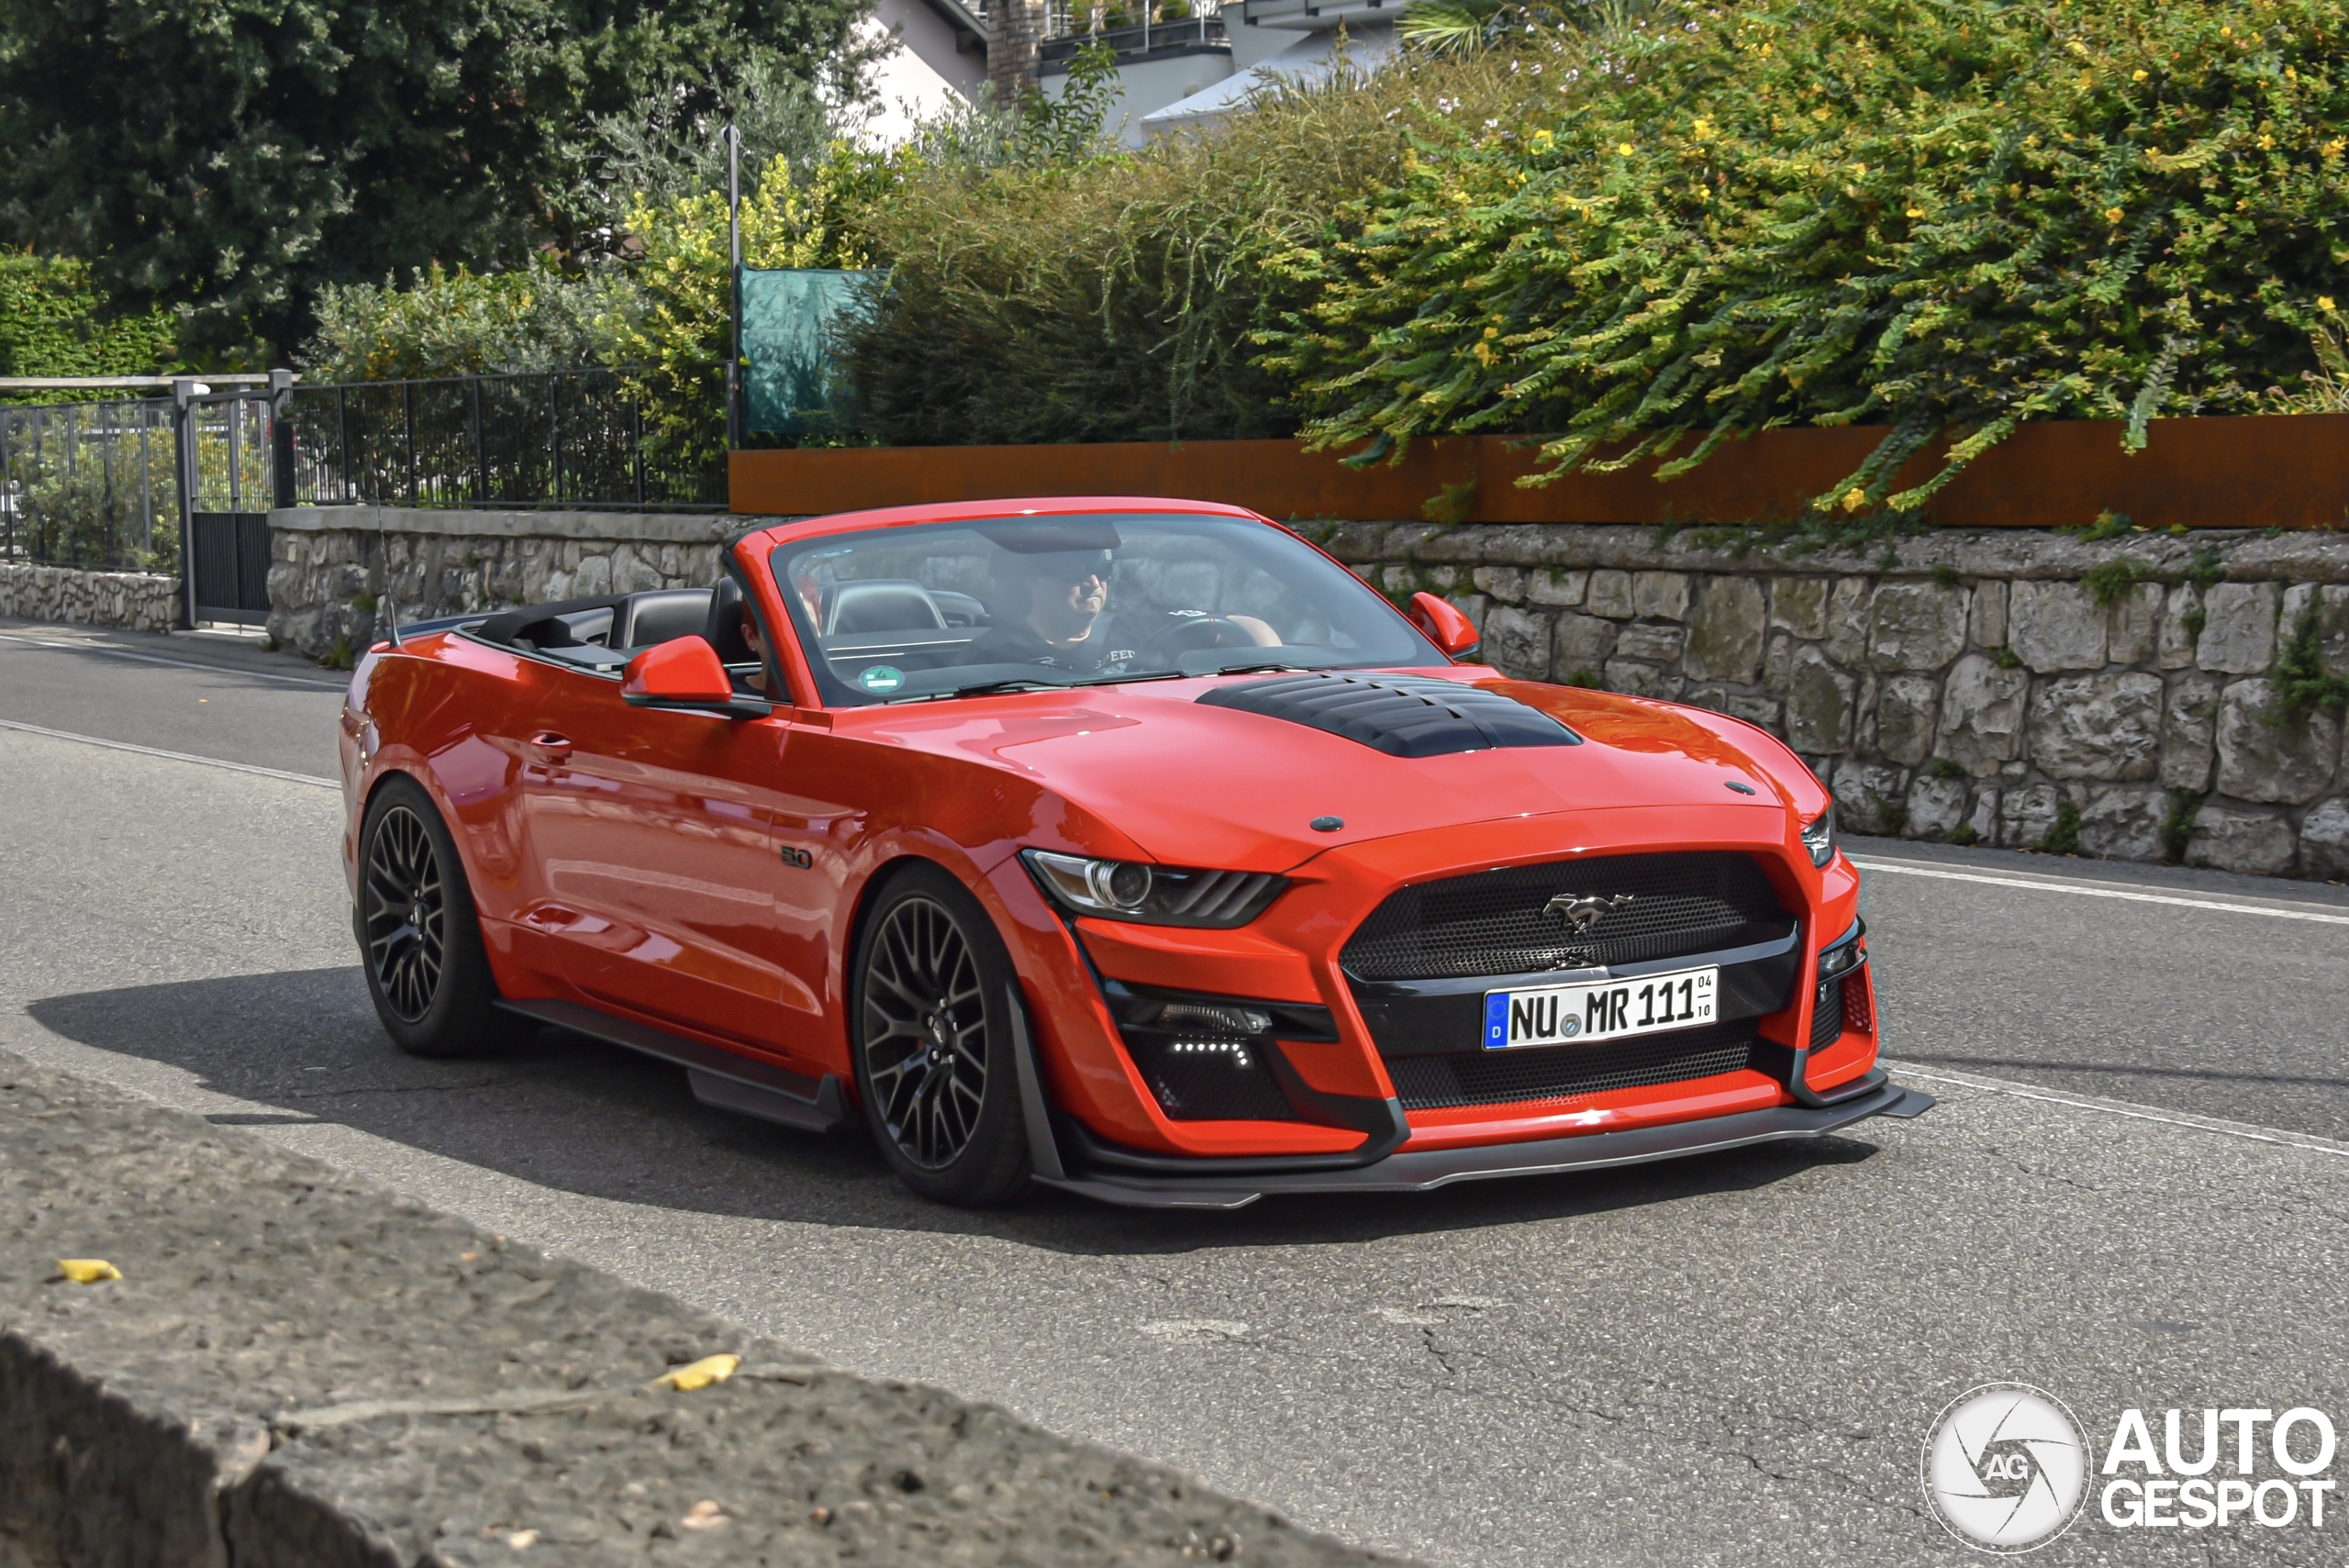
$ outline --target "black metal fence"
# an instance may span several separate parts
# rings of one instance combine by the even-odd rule
[[[725,369],[714,364],[680,378],[647,372],[601,370],[295,386],[286,404],[292,467],[286,498],[293,505],[375,504],[436,507],[618,507],[652,510],[723,510],[728,503]]]
[[[284,505],[374,504],[444,507],[576,508],[724,511],[728,502],[725,370],[714,364],[684,377],[609,370],[322,385],[193,392],[184,411],[169,397],[39,406],[0,405],[0,561],[172,573],[183,568],[182,475],[190,485],[190,526],[209,562],[208,536]],[[209,572],[224,583],[265,571],[266,550],[239,550],[262,563]],[[194,450],[184,465],[178,446],[184,428]]]

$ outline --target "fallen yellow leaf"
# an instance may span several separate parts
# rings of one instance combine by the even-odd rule
[[[665,1386],[680,1391],[695,1391],[726,1380],[740,1366],[741,1357],[733,1353],[720,1353],[675,1368],[653,1380],[651,1386]]]
[[[60,1273],[64,1279],[79,1284],[91,1284],[106,1281],[120,1280],[123,1276],[112,1262],[95,1259],[68,1259],[59,1261],[57,1266]]]

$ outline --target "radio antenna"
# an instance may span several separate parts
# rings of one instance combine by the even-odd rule
[[[402,648],[402,639],[397,620],[395,605],[392,596],[393,571],[389,557],[387,531],[379,509],[378,517],[379,550],[382,564],[384,592],[380,601],[384,612],[389,645],[395,650]]]

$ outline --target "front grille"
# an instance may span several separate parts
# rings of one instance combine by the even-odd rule
[[[1818,989],[1809,1039],[1809,1048],[1815,1051],[1832,1045],[1841,1038],[1844,1025],[1844,981],[1831,981]]]
[[[1623,964],[1719,949],[1784,933],[1788,918],[1760,864],[1742,853],[1710,851],[1600,857],[1484,872],[1400,889],[1382,902],[1342,949],[1341,962],[1348,974],[1362,980],[1403,980],[1525,973],[1554,968]],[[1630,895],[1629,902],[1607,910],[1589,937],[1575,938],[1562,917],[1545,911],[1561,894],[1570,897]]]
[[[1386,1058],[1386,1065],[1406,1110],[1562,1100],[1609,1090],[1687,1081],[1744,1069],[1749,1065],[1756,1035],[1752,1020],[1598,1044]]]

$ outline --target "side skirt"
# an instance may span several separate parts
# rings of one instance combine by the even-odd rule
[[[825,1133],[845,1119],[839,1078],[829,1073],[818,1079],[570,1002],[550,999],[498,1002],[506,1011],[565,1029],[685,1068],[693,1095],[701,1103],[746,1114],[803,1130]]]

